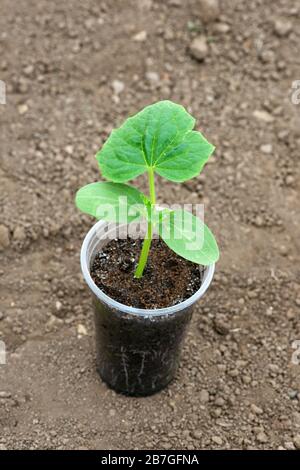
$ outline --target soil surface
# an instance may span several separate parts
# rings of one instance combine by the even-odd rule
[[[300,106],[295,81],[300,80],[300,4],[294,0],[223,0],[216,2],[195,0],[114,0],[63,1],[1,0],[0,31],[0,78],[6,85],[6,105],[0,104],[0,339],[6,344],[7,365],[0,365],[0,448],[170,449],[295,449],[300,447],[300,367],[294,341],[300,340],[300,154]],[[217,237],[222,255],[211,288],[195,309],[176,380],[165,390],[149,398],[137,399],[116,395],[99,379],[95,369],[94,329],[90,295],[82,279],[79,264],[81,240],[94,222],[74,209],[74,194],[80,186],[100,179],[95,154],[113,127],[120,125],[127,116],[160,99],[169,99],[182,104],[197,118],[197,127],[218,148],[200,176],[180,186],[157,177],[158,203],[205,203],[205,221]],[[138,178],[136,185],[147,192],[146,177]]]
[[[129,239],[113,240],[95,256],[91,269],[91,275],[96,285],[109,296],[121,303],[132,307],[153,309],[173,306],[189,298],[201,287],[203,268],[182,258],[175,253],[161,240],[152,240],[147,264],[142,278],[136,279],[134,275],[142,247],[142,240]]]

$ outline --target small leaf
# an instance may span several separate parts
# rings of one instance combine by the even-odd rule
[[[83,212],[93,216],[99,219],[103,219],[107,221],[121,223],[129,223],[140,218],[142,216],[147,217],[147,211],[146,207],[149,203],[148,199],[140,192],[136,189],[130,186],[123,184],[104,182],[97,182],[86,185],[79,190],[76,195],[76,206]]]
[[[169,247],[176,253],[186,259],[195,263],[203,265],[209,265],[216,262],[219,257],[219,250],[215,239],[212,233],[206,225],[197,217],[187,211],[181,210],[172,211],[164,210],[159,215],[159,223],[158,230],[161,237]]]
[[[187,134],[179,145],[168,152],[164,153],[160,159],[156,163],[156,172],[167,179],[177,182],[182,182],[198,175],[206,162],[215,149],[199,132],[193,131]]]
[[[209,157],[214,151],[214,147],[204,138],[200,132],[193,131],[195,120],[183,107],[170,101],[161,101],[145,108],[140,112],[126,121],[120,128],[113,131],[101,150],[96,155],[102,175],[107,179],[117,182],[125,182],[136,177],[151,168],[163,177],[173,181],[184,181],[197,175]]]

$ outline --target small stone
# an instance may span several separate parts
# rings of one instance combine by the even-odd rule
[[[268,367],[271,373],[275,374],[276,375],[278,374],[280,370],[278,365],[276,364],[269,364]]]
[[[263,218],[259,215],[258,214],[255,218],[254,224],[258,227],[262,227],[264,223]]]
[[[287,177],[286,175],[285,182],[286,186],[292,186],[294,184],[295,180],[293,176],[292,175],[288,175]]]
[[[292,23],[289,21],[285,19],[276,19],[274,23],[274,30],[276,34],[280,37],[284,37],[288,35],[292,30]]]
[[[0,442],[0,451],[5,451],[8,449],[3,445],[5,444],[1,444]]]
[[[4,319],[4,315],[3,312],[0,311],[0,321]]]
[[[219,408],[216,408],[211,411],[211,415],[215,418],[219,418],[221,416],[222,412],[223,411]]]
[[[227,34],[230,30],[230,26],[228,24],[224,23],[216,23],[214,27],[214,31],[218,33],[225,34]]]
[[[263,410],[259,407],[254,404],[251,404],[251,410],[254,414],[259,415],[263,414]]]
[[[26,76],[28,76],[32,75],[33,71],[34,73],[34,69],[33,65],[29,65],[31,64],[27,65],[23,70],[23,71]]]
[[[192,437],[198,440],[200,440],[202,437],[202,433],[200,432],[202,431],[196,430],[192,432]]]
[[[289,251],[287,246],[283,245],[282,244],[279,248],[279,251],[281,255],[285,257],[286,256],[287,256]]]
[[[245,375],[242,377],[243,383],[247,385],[251,383],[252,380],[250,376],[246,375]]]
[[[84,325],[80,324],[77,327],[77,332],[79,336],[83,336],[81,335],[86,336],[88,334],[87,331],[86,327]]]
[[[4,225],[0,225],[0,251],[2,251],[10,245],[9,231],[7,227]]]
[[[61,311],[63,305],[62,304],[60,301],[56,301],[55,306],[55,307],[57,311],[57,312]]]
[[[11,398],[11,393],[6,391],[0,391],[0,399],[7,399]]]
[[[289,309],[287,312],[287,316],[288,320],[294,320],[296,318],[296,314],[294,310],[293,309]]]
[[[271,154],[273,149],[272,145],[270,144],[265,144],[267,145],[262,145],[260,148],[260,150],[263,152],[261,153],[267,154]]]
[[[19,226],[17,226],[14,230],[13,235],[13,239],[17,241],[24,241],[26,238],[26,233],[23,227]]]
[[[217,436],[213,436],[211,439],[213,443],[217,444],[217,445],[221,446],[223,442],[221,437]]]
[[[207,41],[205,36],[197,36],[192,42],[190,46],[190,52],[192,57],[199,61],[203,61],[207,56],[209,51],[208,48]]]
[[[118,95],[124,91],[125,87],[125,83],[119,80],[114,80],[112,83],[112,88],[115,94]]]
[[[28,108],[27,104],[20,104],[18,107],[18,111],[20,115],[24,115],[26,112],[27,114]]]
[[[207,24],[216,21],[220,15],[220,11],[219,0],[198,0],[196,3],[197,11],[195,10],[195,14],[198,14],[200,18],[203,22]]]
[[[263,432],[259,432],[256,437],[257,441],[261,443],[266,443],[268,442],[268,438],[266,434]]]
[[[289,389],[288,391],[288,395],[291,400],[297,399],[298,395],[298,390]]]
[[[74,149],[72,145],[68,145],[65,147],[65,151],[68,155],[72,155],[74,153]]]
[[[134,35],[132,39],[136,42],[142,42],[146,41],[147,37],[147,33],[146,31],[142,31]]]
[[[253,112],[253,116],[258,120],[267,123],[271,123],[274,121],[274,117],[269,113],[266,111],[260,110],[256,110]]]
[[[238,377],[239,373],[238,369],[232,369],[234,370],[230,370],[228,373],[228,375],[234,378]]]
[[[215,405],[219,407],[223,407],[225,405],[225,401],[222,397],[218,397],[215,401]]]
[[[228,324],[221,320],[217,320],[217,318],[214,322],[214,328],[217,333],[224,336],[228,335],[228,334],[230,330]]]
[[[145,76],[148,82],[152,83],[150,84],[155,84],[159,83],[160,78],[158,73],[149,71],[150,72],[146,72]]]
[[[293,442],[295,446],[296,449],[299,450],[300,450],[300,434],[296,436],[295,436],[293,440]]]
[[[199,393],[199,398],[200,402],[204,404],[209,402],[209,397],[210,399],[209,392],[206,390],[201,390],[200,395]]]

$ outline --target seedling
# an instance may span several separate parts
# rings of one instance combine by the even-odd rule
[[[96,156],[103,177],[110,181],[92,183],[80,189],[76,196],[76,205],[80,210],[97,218],[118,223],[129,223],[145,217],[147,221],[147,230],[135,274],[136,279],[142,277],[146,265],[155,228],[157,228],[159,235],[175,253],[197,264],[208,265],[217,261],[219,257],[219,250],[213,234],[200,218],[185,210],[161,210],[156,209],[155,173],[171,181],[181,183],[198,175],[214,150],[214,146],[207,141],[200,132],[194,131],[195,119],[181,106],[169,101],[161,101],[147,107],[133,117],[127,119],[121,127],[113,131],[108,139]],[[124,183],[146,172],[148,173],[149,187],[149,198],[135,188]]]

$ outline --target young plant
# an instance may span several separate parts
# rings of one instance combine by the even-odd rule
[[[132,117],[127,119],[121,127],[113,131],[108,139],[96,156],[102,176],[111,182],[100,182],[88,184],[78,191],[76,197],[76,205],[80,210],[97,218],[118,223],[129,223],[143,217],[147,218],[147,231],[135,273],[135,278],[140,278],[143,274],[146,265],[155,227],[156,227],[160,236],[173,251],[184,258],[199,264],[208,265],[218,261],[219,251],[214,236],[202,220],[185,210],[160,210],[156,209],[155,173],[173,182],[183,182],[198,175],[214,150],[214,146],[207,141],[200,132],[194,131],[195,119],[181,106],[170,101],[161,101],[147,107]],[[148,174],[149,186],[149,198],[133,187],[123,184],[146,172]]]

